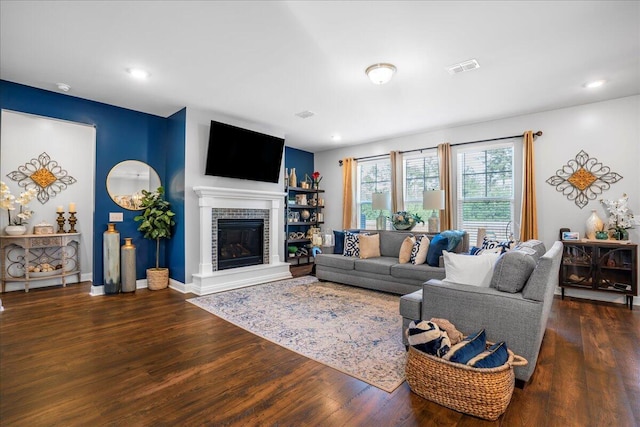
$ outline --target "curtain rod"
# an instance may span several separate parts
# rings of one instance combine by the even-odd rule
[[[510,136],[500,137],[488,139],[455,143],[449,144],[452,146],[457,146],[473,144],[478,143],[495,141],[515,138],[524,137],[524,132],[523,134]],[[379,154],[381,155],[364,156],[366,157],[355,158],[356,161],[369,159],[388,156],[388,154]],[[404,151],[400,151],[401,154],[416,152],[420,152],[424,150],[438,148],[436,147],[428,147],[426,148],[416,149]],[[543,135],[543,131],[536,131],[533,135],[538,137]],[[338,160],[339,166],[343,166],[343,160]]]

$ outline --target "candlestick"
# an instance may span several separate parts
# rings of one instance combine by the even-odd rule
[[[74,233],[78,232],[75,230],[75,225],[77,222],[77,220],[75,216],[76,213],[72,211],[70,212],[69,213],[69,219],[68,219],[70,226],[68,233]]]
[[[57,210],[56,211],[57,213],[61,213],[64,212],[63,206],[57,206]]]
[[[69,212],[71,213],[75,213],[76,211],[76,203],[72,202],[70,202],[69,205]]]
[[[60,233],[65,233],[64,227],[65,223],[65,219],[63,215],[64,213],[60,211],[57,212],[58,218],[57,217],[58,228],[57,233],[62,234]]]

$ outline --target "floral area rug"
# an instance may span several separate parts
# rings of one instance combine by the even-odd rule
[[[189,302],[265,339],[359,379],[385,391],[392,392],[403,382],[406,353],[401,337],[402,319],[399,313],[399,297],[359,288],[327,282],[320,282],[314,277],[307,276],[238,289],[190,299]]]

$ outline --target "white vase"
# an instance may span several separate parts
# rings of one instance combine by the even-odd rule
[[[586,239],[595,239],[596,237],[595,235],[596,231],[601,231],[603,227],[603,223],[602,219],[598,216],[595,209],[593,209],[591,214],[586,221]]]
[[[12,236],[16,236],[25,234],[27,230],[25,225],[9,225],[5,227],[5,233],[8,235]]]

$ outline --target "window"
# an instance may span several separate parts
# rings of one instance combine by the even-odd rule
[[[379,211],[372,211],[372,194],[378,192],[391,192],[391,171],[390,160],[388,157],[383,159],[371,160],[362,161],[358,162],[358,180],[357,199],[358,217],[357,227],[365,229],[376,229],[376,219],[379,215]],[[390,216],[390,211],[382,211],[383,215]]]
[[[423,194],[424,190],[440,189],[439,174],[439,164],[436,150],[432,150],[428,154],[422,153],[411,156],[405,156],[404,161],[404,200],[405,210],[418,215],[425,221],[425,224],[420,224],[414,229],[419,231],[423,230],[427,230],[426,220],[433,212],[423,210]]]
[[[493,234],[499,239],[506,239],[511,232],[514,214],[514,186],[513,143],[490,146],[481,150],[475,149],[460,151],[457,156],[458,161],[457,170],[457,226],[469,232],[470,244],[473,245],[477,238],[477,228],[482,227],[486,228],[488,234]]]

